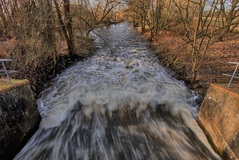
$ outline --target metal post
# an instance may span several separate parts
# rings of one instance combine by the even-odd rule
[[[4,71],[7,77],[10,84],[11,84],[11,81],[9,76],[5,65],[3,61],[1,62],[4,69]]]
[[[229,87],[236,73],[237,69],[239,65],[238,63],[233,73],[230,81],[228,85],[228,87]]]

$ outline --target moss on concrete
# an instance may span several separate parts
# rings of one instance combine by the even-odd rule
[[[0,93],[3,93],[7,91],[15,88],[21,86],[28,84],[29,84],[29,81],[25,79],[20,80],[18,79],[12,79],[10,84],[8,80],[8,79],[0,79]]]

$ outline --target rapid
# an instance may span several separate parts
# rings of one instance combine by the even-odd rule
[[[38,131],[32,137],[23,149],[18,153],[14,159],[19,160],[69,160],[158,160],[181,160],[220,159],[220,157],[213,151],[201,129],[197,125],[196,120],[199,106],[196,102],[199,97],[191,90],[187,88],[183,82],[176,79],[171,75],[169,71],[163,68],[154,53],[149,43],[134,30],[129,23],[125,22],[95,30],[96,34],[92,33],[97,49],[91,57],[82,61],[67,69],[52,81],[52,85],[41,93],[40,98],[37,100],[38,108],[42,118]]]

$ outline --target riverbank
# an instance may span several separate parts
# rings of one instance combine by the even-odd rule
[[[148,44],[131,26],[127,22],[103,28],[99,31],[101,39],[95,43],[99,48],[92,57],[69,68],[62,74],[54,80],[54,84],[46,90],[42,92],[38,100],[38,107],[43,116],[39,129],[25,146],[14,159],[62,159],[63,156],[67,159],[130,159],[134,160],[155,159],[193,159],[220,159],[211,148],[206,139],[203,133],[197,125],[191,114],[197,112],[197,108],[188,104],[193,104],[195,95],[183,84],[171,76],[158,62],[153,53],[152,49],[148,48]]]
[[[56,55],[53,56],[51,52],[43,54],[35,55],[29,51],[29,53],[21,52],[17,42],[13,39],[4,39],[4,41],[0,41],[0,58],[10,58],[14,60],[9,64],[8,64],[7,68],[11,68],[18,71],[12,75],[12,78],[21,79],[28,79],[30,82],[32,90],[36,93],[34,94],[37,95],[46,88],[47,88],[51,80],[64,70],[73,64],[87,57],[89,57],[94,50],[93,40],[89,38],[83,37],[78,37],[76,47],[77,53],[70,55],[68,54],[67,45],[63,42],[57,42],[57,48]],[[39,52],[35,53],[36,54]]]
[[[228,37],[226,37],[224,41],[214,41],[209,49],[202,65],[199,71],[199,74],[197,78],[197,82],[193,85],[190,84],[190,71],[191,67],[190,60],[190,52],[186,47],[182,47],[185,42],[183,41],[177,33],[169,32],[171,31],[163,31],[159,31],[157,35],[156,34],[152,40],[152,45],[156,52],[161,63],[166,67],[170,69],[174,72],[174,76],[179,79],[184,81],[190,87],[203,96],[204,96],[208,88],[211,83],[217,83],[221,84],[226,87],[230,79],[231,78],[221,75],[224,73],[231,73],[235,70],[235,65],[228,64],[228,62],[233,61],[239,61],[239,52],[238,48],[239,44],[238,37],[237,35],[231,35]],[[227,89],[235,90],[239,90],[238,79],[234,79],[232,85]],[[148,31],[142,34],[147,38],[148,38],[150,34]]]

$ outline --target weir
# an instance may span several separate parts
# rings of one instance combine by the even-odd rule
[[[177,80],[171,76],[169,71],[165,70],[159,63],[151,48],[149,43],[136,33],[128,23],[126,22],[96,30],[101,37],[95,37],[95,43],[98,48],[94,55],[88,59],[78,63],[65,71],[53,80],[52,86],[42,92],[40,97],[37,102],[42,119],[39,130],[33,136],[22,150],[15,157],[16,160],[27,159],[77,159],[118,160],[129,159],[133,160],[156,159],[183,159],[187,160],[210,159],[221,159],[212,149],[207,140],[204,134],[195,121],[198,113],[198,106],[196,101],[199,97],[192,91],[187,88],[182,81]]]

